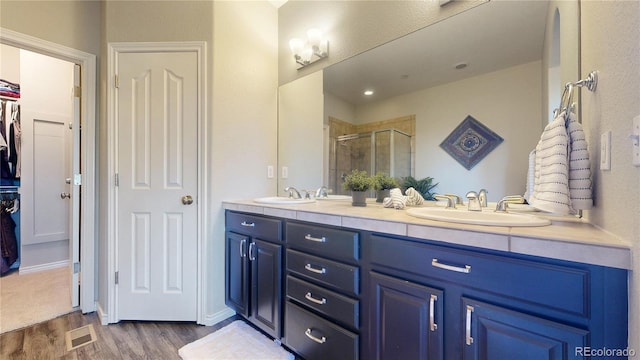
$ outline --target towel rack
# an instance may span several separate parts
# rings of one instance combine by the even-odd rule
[[[554,111],[554,117],[557,117],[560,113],[564,112],[568,113],[571,109],[573,100],[573,91],[575,87],[585,87],[592,92],[596,91],[598,79],[597,71],[591,71],[585,79],[580,80],[576,82],[570,82],[566,84],[564,90],[562,94],[559,108]]]

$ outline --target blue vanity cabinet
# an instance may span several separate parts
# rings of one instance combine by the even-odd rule
[[[358,231],[295,221],[287,221],[285,227],[287,248],[286,253],[286,291],[284,343],[301,357],[307,360],[343,359],[348,360],[364,359],[360,354],[360,301],[360,235]]]
[[[364,350],[367,359],[393,359],[398,358],[431,359],[586,359],[589,349],[625,349],[627,345],[627,274],[625,270],[459,246],[445,245],[427,240],[368,233],[363,239],[363,283],[368,285],[362,291],[367,300],[363,305],[366,326],[370,329]]]
[[[282,332],[283,302],[282,298],[283,278],[283,250],[282,221],[278,219],[229,211],[226,214],[226,230],[225,296],[226,304],[266,333],[277,339],[281,338]]]

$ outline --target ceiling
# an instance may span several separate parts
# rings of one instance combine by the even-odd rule
[[[381,100],[422,89],[541,59],[547,17],[548,1],[491,1],[351,58],[324,69],[324,90],[354,105]],[[362,94],[365,89],[375,90],[374,95],[366,97]],[[466,67],[457,71],[455,66],[464,62]]]

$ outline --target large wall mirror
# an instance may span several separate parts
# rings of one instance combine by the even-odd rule
[[[438,184],[435,192],[464,194],[468,191],[487,188],[489,200],[496,201],[504,195],[524,194],[528,167],[528,158],[553,110],[560,102],[560,92],[566,82],[579,80],[579,3],[575,1],[491,1],[461,13],[282,86],[279,93],[278,186],[280,196],[287,185],[312,190],[322,185],[333,187],[338,194],[340,178],[350,166],[373,173],[381,170],[397,177],[411,175],[417,178],[432,177]],[[440,145],[469,115],[504,139],[497,147],[469,169],[444,151]],[[364,90],[373,90],[373,95],[363,95]]]

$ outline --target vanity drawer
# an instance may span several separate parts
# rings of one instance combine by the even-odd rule
[[[287,346],[302,356],[306,360],[317,360],[359,359],[359,335],[353,333],[318,316],[311,313],[292,303],[287,301],[286,305],[285,322],[285,342]]]
[[[370,252],[373,267],[382,266],[412,274],[460,284],[467,287],[501,295],[508,298],[588,318],[590,295],[590,274],[588,269],[527,260],[505,256],[486,254],[381,236],[372,235]]]
[[[334,259],[356,264],[359,258],[359,233],[354,231],[345,230],[313,225],[304,223],[299,223],[291,222],[286,224],[286,240],[290,247],[311,252],[311,253],[328,257]]]
[[[304,278],[312,280],[326,286],[332,287],[350,294],[355,295],[359,295],[359,268],[315,256],[289,249],[287,251],[287,270]]]
[[[296,301],[336,321],[356,330],[359,328],[359,301],[339,294],[329,290],[312,284],[289,275],[287,278],[287,297]]]
[[[277,219],[270,218],[242,213],[227,211],[226,214],[226,229],[232,231],[253,237],[259,238],[265,240],[278,241],[282,241],[282,221]]]

